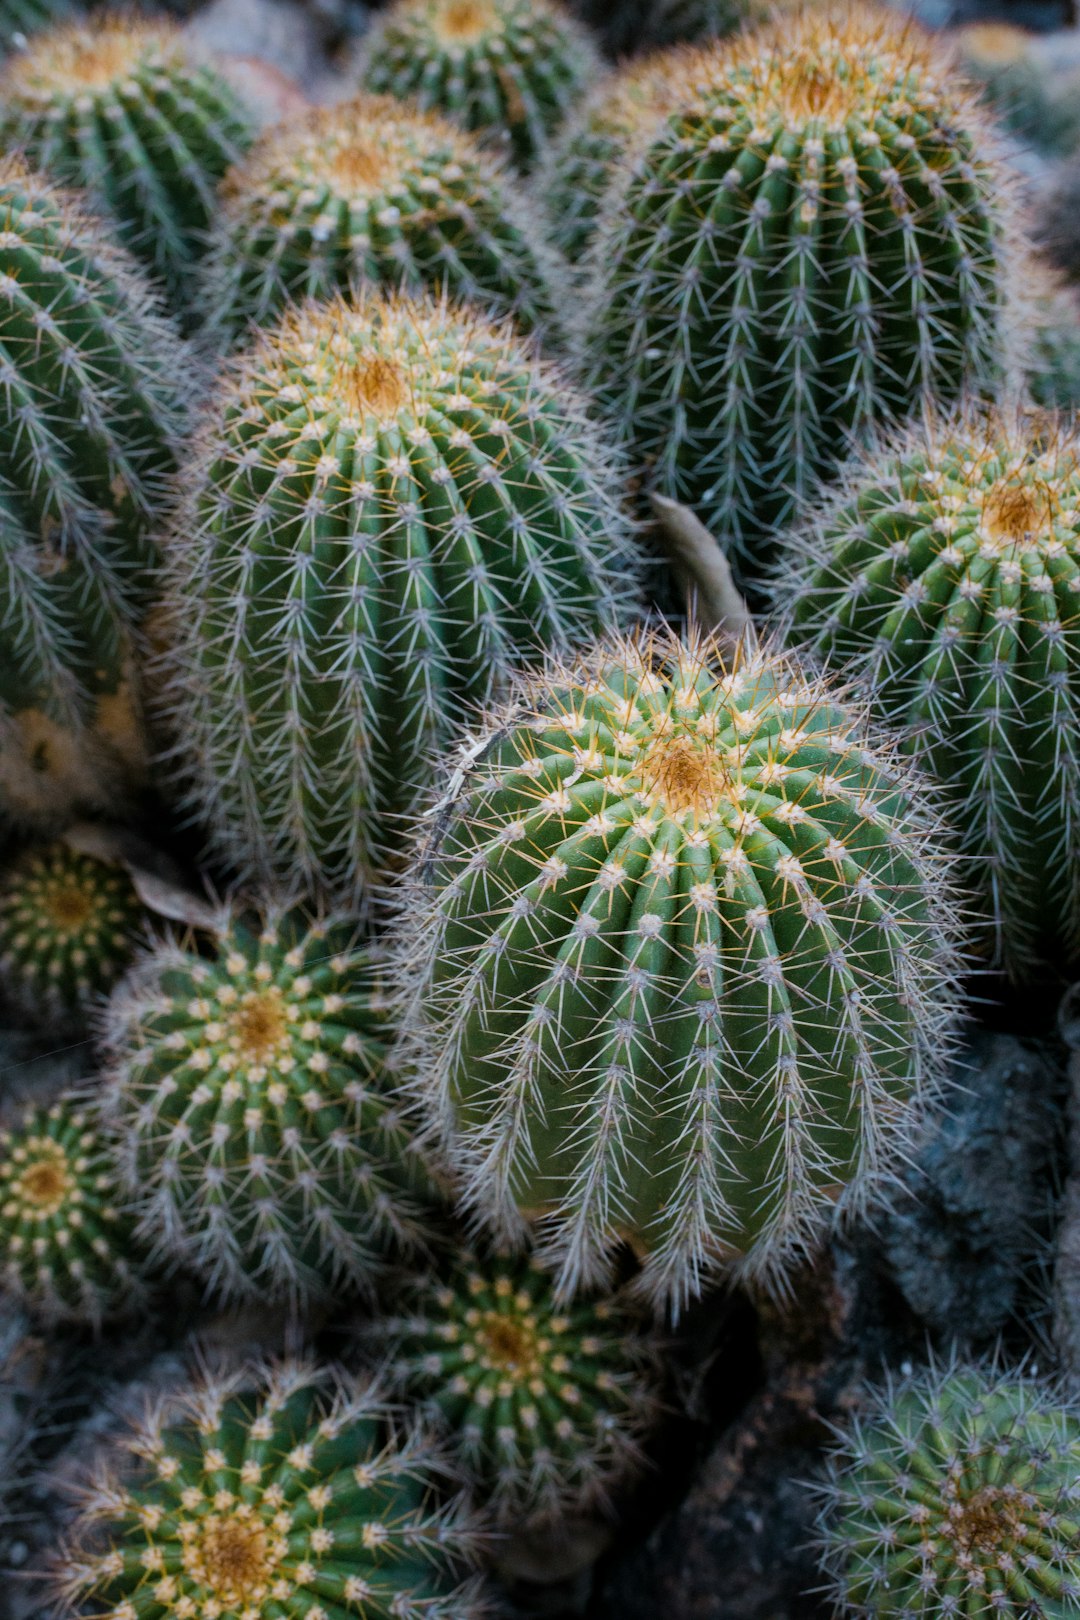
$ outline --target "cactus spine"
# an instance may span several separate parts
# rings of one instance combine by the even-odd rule
[[[723,1264],[773,1280],[805,1250],[845,1185],[847,1205],[865,1198],[911,1115],[910,1104],[939,1059],[951,1003],[947,875],[936,864],[926,797],[841,699],[780,656],[754,651],[727,665],[718,649],[659,637],[606,646],[575,668],[551,671],[527,690],[524,708],[501,716],[466,760],[417,867],[408,950],[415,995],[404,1026],[417,1028],[419,1084],[476,1213],[509,1237],[520,1237],[525,1218],[539,1221],[540,1257],[558,1265],[560,1295],[608,1275],[616,1242],[628,1237],[645,1263],[637,1286],[654,1301],[681,1305]]]

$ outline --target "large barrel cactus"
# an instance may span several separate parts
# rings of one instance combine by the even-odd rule
[[[575,669],[549,672],[468,754],[419,861],[409,913],[416,920],[403,959],[415,985],[407,1021],[419,1046],[418,1084],[476,1213],[512,1240],[538,1220],[540,1253],[558,1265],[561,1291],[608,1276],[617,1242],[627,1238],[644,1262],[638,1286],[654,1300],[680,1305],[720,1266],[775,1280],[803,1251],[846,1186],[848,1205],[864,1197],[912,1115],[911,1103],[940,1059],[951,1005],[948,883],[924,795],[840,698],[781,657],[755,651],[726,664],[717,650],[660,637],[603,647]]]

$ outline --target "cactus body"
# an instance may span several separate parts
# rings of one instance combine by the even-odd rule
[[[1045,956],[1080,950],[1080,438],[1033,421],[980,416],[919,429],[892,448],[859,462],[791,550],[782,594],[789,600],[793,634],[864,681],[879,711],[907,734],[911,751],[949,788],[955,805],[953,820],[968,857],[967,882],[981,893],[992,953],[1020,975]]]
[[[834,466],[848,444],[884,419],[905,416],[928,398],[950,399],[988,380],[1002,356],[1007,182],[989,156],[989,129],[915,37],[911,25],[867,14],[804,11],[731,43],[683,56],[684,93],[652,142],[621,166],[594,247],[594,271],[582,314],[584,371],[640,465],[662,493],[687,503],[741,558],[748,579],[768,548],[770,533]]]
[[[954,1366],[930,1371],[874,1393],[866,1410],[835,1452],[823,1519],[823,1560],[842,1613],[879,1620],[919,1620],[1054,1617],[1063,1620],[1080,1612],[1080,1566],[1074,1529],[1080,1493],[1080,1422],[1075,1411],[1031,1380],[981,1367]]]
[[[82,213],[73,200],[10,160],[0,166],[0,817],[36,823],[62,819],[73,807],[114,808],[117,794],[142,757],[143,748],[132,676],[132,635],[147,602],[149,567],[155,555],[146,531],[162,507],[183,423],[184,358],[177,337],[157,313],[153,298],[124,255],[109,247],[100,224]]]
[[[314,110],[299,126],[269,132],[227,182],[210,261],[205,298],[211,331],[228,340],[278,314],[290,300],[331,295],[365,283],[448,293],[500,313],[512,313],[525,330],[552,321],[557,267],[527,209],[518,203],[500,166],[443,119],[422,114],[387,97],[362,97],[342,105]]]
[[[175,621],[174,722],[194,780],[192,800],[223,853],[240,868],[362,897],[392,854],[439,751],[477,703],[488,699],[514,664],[545,644],[566,647],[614,618],[630,575],[614,473],[574,398],[508,329],[444,304],[376,294],[353,309],[341,302],[300,309],[241,362],[213,412],[190,506],[178,525],[168,593]]]
[[[188,58],[179,35],[166,25],[109,16],[44,32],[0,70],[0,130],[6,143],[23,148],[31,161],[62,183],[85,188],[96,205],[110,214],[125,245],[162,279],[178,303],[190,300],[192,273],[214,211],[216,186],[253,137],[251,122],[228,84],[213,70]]]
[[[96,1323],[133,1305],[139,1294],[139,1278],[131,1263],[133,1223],[116,1201],[115,1177],[110,1148],[87,1108],[66,1095],[48,1108],[29,1109],[16,1126],[0,1131],[0,1283],[45,1319]]]
[[[772,1280],[802,1252],[846,1183],[849,1203],[864,1197],[937,1056],[949,1007],[945,872],[930,869],[923,803],[849,707],[780,657],[754,652],[728,668],[717,651],[660,639],[604,648],[576,669],[549,674],[487,738],[435,822],[438,831],[419,866],[411,956],[421,1083],[478,1214],[512,1238],[526,1217],[539,1219],[540,1255],[560,1265],[560,1292],[606,1276],[617,1239],[628,1238],[645,1261],[639,1288],[677,1306],[724,1262]]]
[[[166,1259],[182,1259],[224,1295],[320,1293],[340,1282],[364,1284],[391,1245],[415,1246],[423,1230],[421,1213],[428,1188],[407,1112],[395,1098],[381,996],[370,956],[354,944],[354,929],[333,919],[317,924],[296,911],[267,914],[260,927],[239,917],[223,916],[210,961],[168,942],[146,956],[112,998],[105,1031],[112,1064],[109,1109],[118,1136],[120,1162],[146,1237]]]
[[[375,24],[365,44],[360,76],[368,91],[392,94],[452,117],[461,126],[505,143],[515,163],[527,169],[535,160],[601,66],[589,34],[551,0],[400,0]]]
[[[441,1274],[416,1280],[398,1303],[399,1314],[374,1321],[371,1336],[385,1354],[392,1386],[411,1401],[422,1401],[425,1414],[444,1427],[464,1471],[501,1519],[576,1512],[602,1501],[641,1464],[639,1442],[657,1417],[659,1379],[656,1347],[640,1330],[631,1312],[614,1299],[580,1300],[565,1308],[555,1304],[551,1275],[528,1259],[463,1253]]]
[[[439,1496],[447,1475],[440,1454],[417,1432],[402,1432],[371,1387],[332,1383],[304,1366],[285,1364],[253,1378],[208,1381],[150,1412],[136,1431],[121,1440],[88,1489],[69,1544],[54,1563],[55,1584],[67,1598],[68,1612],[131,1620],[273,1620],[280,1615],[315,1620],[469,1620],[478,1614],[473,1590],[460,1577],[474,1555],[475,1535],[461,1498]]]

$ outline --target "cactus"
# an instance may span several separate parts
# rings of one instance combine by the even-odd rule
[[[403,1431],[371,1386],[321,1375],[297,1363],[231,1378],[208,1378],[168,1402],[160,1402],[95,1471],[69,1539],[54,1563],[54,1582],[69,1611],[123,1620],[269,1620],[272,1615],[324,1620],[473,1620],[480,1614],[475,1587],[460,1578],[474,1558],[478,1539],[463,1499],[444,1495],[448,1472],[440,1454],[418,1430]]]
[[[77,8],[67,0],[0,0],[0,51],[6,52],[25,48],[28,39],[48,25],[68,16]]]
[[[721,1266],[774,1283],[803,1253],[846,1185],[845,1208],[866,1200],[914,1117],[912,1106],[942,1056],[952,1001],[948,882],[925,788],[910,781],[849,705],[779,654],[748,650],[728,664],[718,648],[656,636],[602,647],[574,668],[549,670],[465,757],[416,870],[402,970],[413,980],[405,1022],[418,1046],[418,1084],[475,1213],[508,1239],[520,1239],[527,1219],[539,1223],[539,1257],[559,1266],[559,1296],[608,1276],[617,1239],[629,1239],[644,1262],[636,1289],[677,1309]]]
[[[908,747],[950,790],[971,886],[978,888],[989,933],[984,948],[1020,977],[1040,962],[1080,947],[1080,435],[1042,420],[994,413],[923,425],[851,467],[842,484],[790,546],[780,592],[795,638],[845,667],[874,694],[875,709],[907,734]]]
[[[1049,153],[1067,154],[1080,142],[1080,110],[1076,102],[1080,84],[1074,72],[1057,83],[1051,65],[1040,61],[1035,49],[1036,37],[1024,29],[1002,22],[973,23],[955,30],[953,38],[963,68],[1010,132],[1026,144],[1032,144]]]
[[[47,1107],[27,1109],[15,1126],[0,1131],[0,1281],[7,1290],[48,1321],[67,1320],[94,1323],[133,1308],[142,1294],[139,1273],[132,1263],[132,1222],[117,1204],[110,1144],[100,1131],[89,1108],[69,1093]]]
[[[451,117],[464,128],[503,141],[516,165],[530,168],[601,66],[590,34],[552,0],[398,0],[371,29],[364,45],[359,79],[367,90],[410,100]]]
[[[422,1241],[429,1188],[406,1109],[397,1101],[381,990],[370,953],[355,943],[355,929],[336,918],[312,921],[297,909],[266,907],[260,921],[235,912],[222,915],[210,958],[167,941],[146,955],[114,994],[106,1011],[105,1038],[111,1066],[107,1113],[118,1138],[118,1159],[145,1237],[163,1258],[186,1262],[217,1291],[227,1296],[274,1293],[301,1299],[344,1283],[365,1285],[391,1245],[414,1247]]]
[[[115,15],[55,28],[35,37],[27,50],[9,59],[0,70],[0,133],[7,144],[21,147],[31,161],[62,183],[85,188],[96,205],[111,215],[122,242],[159,277],[179,304],[190,299],[192,273],[214,212],[217,183],[254,137],[251,121],[228,84],[213,69],[189,57],[179,33],[168,24]]]
[[[102,228],[67,197],[9,158],[0,165],[0,821],[59,822],[75,807],[113,809],[143,756],[137,699],[132,680],[132,634],[145,606],[153,548],[146,539],[149,523],[160,513],[184,421],[182,379],[187,368],[178,338],[157,313],[155,301],[124,255],[108,246]]]
[[[29,1019],[56,1032],[84,1029],[90,1007],[116,984],[131,963],[148,916],[124,867],[57,842],[26,850],[0,873],[0,989],[6,1001]]]
[[[848,441],[934,397],[949,400],[992,379],[1005,351],[1004,287],[1011,238],[1005,173],[992,158],[989,125],[919,40],[911,22],[860,11],[814,13],[804,9],[738,41],[684,54],[681,100],[645,151],[632,155],[614,177],[582,313],[583,370],[635,458],[661,492],[691,505],[708,528],[727,539],[750,580],[769,550],[772,531],[836,464]]]
[[[613,1488],[632,1476],[641,1462],[640,1442],[658,1417],[660,1377],[657,1345],[618,1298],[580,1300],[565,1309],[555,1303],[550,1275],[529,1259],[458,1252],[449,1267],[415,1280],[401,1299],[397,1315],[375,1319],[369,1335],[384,1354],[391,1386],[413,1401],[422,1401],[425,1415],[445,1429],[464,1472],[501,1521],[578,1512],[607,1501]]]
[[[175,725],[193,778],[192,803],[226,858],[247,875],[274,876],[339,893],[350,904],[366,898],[401,838],[404,819],[454,730],[539,643],[565,647],[617,616],[631,571],[617,502],[619,479],[575,399],[509,328],[441,303],[376,292],[353,307],[338,301],[295,311],[237,367],[208,418],[205,450],[173,542],[168,595],[175,624],[170,689]]]
[[[1068,1616],[1080,1612],[1080,1565],[1074,1528],[1080,1495],[1080,1423],[1075,1410],[1032,1379],[987,1367],[955,1365],[929,1370],[871,1393],[866,1409],[837,1447],[824,1497],[822,1556],[833,1594],[845,1613],[877,1620],[937,1620],[951,1615],[980,1620],[996,1617]]]
[[[512,313],[526,331],[553,322],[559,268],[528,208],[518,201],[502,168],[448,122],[382,97],[363,97],[340,105],[313,110],[300,123],[269,132],[227,180],[208,267],[205,297],[210,332],[225,342],[278,314],[291,299],[326,297],[364,283],[448,292],[499,313]]]

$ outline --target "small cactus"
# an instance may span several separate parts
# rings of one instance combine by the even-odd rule
[[[119,1163],[145,1237],[163,1259],[187,1263],[219,1293],[234,1296],[271,1293],[300,1299],[345,1283],[365,1285],[387,1249],[420,1243],[429,1185],[387,1056],[388,1033],[376,971],[350,924],[270,908],[259,922],[236,913],[222,916],[209,958],[167,941],[145,956],[115,993],[106,1011],[105,1036],[111,1067],[107,1112],[117,1134]]]
[[[601,69],[590,34],[553,0],[399,0],[375,23],[364,43],[359,77],[367,90],[411,100],[453,118],[461,126],[505,143],[514,162],[524,169],[534,163],[579,97]]]
[[[94,204],[110,214],[125,245],[161,278],[178,304],[190,300],[192,272],[214,212],[216,185],[254,137],[252,122],[224,78],[189,54],[178,31],[161,21],[145,22],[128,16],[108,15],[44,31],[0,69],[0,133],[7,144],[22,147],[30,161],[62,183],[85,188]]]
[[[913,1118],[912,1103],[941,1059],[951,1008],[948,885],[925,788],[909,780],[848,704],[781,656],[754,650],[727,664],[719,649],[660,636],[604,646],[574,668],[546,672],[467,754],[417,864],[403,967],[414,983],[404,1022],[418,1044],[418,1085],[474,1211],[510,1241],[538,1221],[540,1258],[559,1266],[559,1295],[607,1278],[617,1241],[628,1238],[644,1262],[637,1289],[677,1308],[723,1265],[774,1281],[804,1253],[844,1188],[846,1206],[865,1198]]]
[[[822,1555],[832,1594],[844,1613],[870,1620],[990,1620],[1072,1616],[1080,1613],[1080,1564],[1074,1527],[1080,1502],[1080,1421],[1075,1410],[1030,1378],[985,1367],[954,1365],[909,1376],[871,1394],[865,1410],[837,1448],[824,1498]]]
[[[871,12],[803,9],[737,41],[683,53],[680,101],[643,150],[632,152],[613,177],[581,314],[583,372],[639,466],[661,493],[689,504],[708,528],[726,538],[750,582],[799,499],[830,473],[849,442],[935,398],[948,401],[995,378],[1006,351],[1004,306],[1011,234],[1008,180],[992,154],[990,125],[907,21]]]
[[[191,802],[224,856],[246,875],[326,890],[350,904],[367,898],[392,858],[437,756],[468,715],[543,643],[564,649],[617,619],[633,578],[615,471],[575,398],[508,327],[441,302],[374,293],[352,307],[339,300],[294,311],[236,367],[206,419],[204,449],[173,539],[167,594],[175,642],[167,685],[180,747],[192,779]]]
[[[369,96],[313,111],[299,123],[268,132],[226,182],[209,261],[204,298],[210,332],[224,342],[280,313],[289,302],[307,297],[326,298],[364,284],[447,292],[494,312],[513,314],[524,330],[550,325],[554,317],[559,268],[530,209],[517,198],[507,174],[470,139],[444,120],[383,97]]]
[[[148,916],[124,867],[57,842],[26,850],[5,869],[0,869],[0,991],[7,1002],[27,1018],[56,1032],[84,1029],[90,1008],[123,976],[135,953]]]
[[[97,1325],[104,1319],[133,1308],[142,1293],[139,1275],[132,1263],[133,1222],[117,1201],[111,1147],[86,1104],[67,1094],[48,1107],[27,1109],[15,1126],[0,1130],[0,1284],[47,1321],[75,1321]]]
[[[1043,418],[994,413],[925,424],[855,464],[779,563],[780,593],[795,639],[846,669],[874,696],[875,708],[907,737],[907,747],[948,787],[955,807],[954,821],[968,861],[967,881],[981,893],[987,951],[1021,977],[1037,964],[1080,949],[1080,435]]]
[[[333,1379],[296,1363],[231,1378],[208,1379],[155,1408],[97,1469],[82,1493],[82,1506],[67,1545],[54,1560],[54,1585],[66,1600],[65,1612],[119,1620],[301,1620],[473,1620],[481,1613],[474,1584],[461,1579],[475,1557],[477,1538],[465,1503],[445,1490],[448,1473],[439,1451],[417,1430],[404,1431],[372,1387]]]
[[[642,1465],[640,1443],[660,1412],[658,1346],[617,1298],[581,1299],[564,1308],[555,1303],[551,1276],[530,1259],[458,1252],[448,1269],[415,1280],[398,1299],[395,1315],[374,1319],[369,1338],[384,1353],[391,1386],[411,1401],[422,1401],[425,1415],[444,1429],[466,1476],[501,1520],[575,1513],[603,1503]]]

